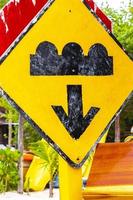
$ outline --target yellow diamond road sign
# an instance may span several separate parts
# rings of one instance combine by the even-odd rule
[[[104,132],[128,96],[131,94],[133,86],[133,69],[132,62],[118,44],[113,38],[98,21],[95,17],[81,0],[55,0],[45,12],[41,16],[35,24],[29,30],[1,64],[0,71],[0,85],[6,93],[9,98],[12,99],[16,106],[25,116],[39,131],[46,140],[72,165],[76,167],[80,167],[87,157],[89,151]]]

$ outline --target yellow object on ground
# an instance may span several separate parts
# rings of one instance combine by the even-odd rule
[[[34,156],[33,160],[28,170],[26,175],[26,179],[24,185],[25,190],[32,190],[39,191],[43,190],[48,182],[49,182],[50,178],[50,174],[48,168],[45,167],[45,161],[36,156]],[[90,156],[83,166],[82,169],[82,177],[86,179],[87,179],[89,174],[93,159],[93,156],[95,152],[94,150],[90,155]],[[105,142],[107,134],[107,133],[101,138],[100,142]],[[64,171],[64,168],[63,169]]]
[[[50,174],[48,169],[46,165],[45,166],[45,161],[42,159],[38,157],[34,156],[33,160],[26,175],[26,179],[24,185],[25,190],[30,190],[30,189],[32,190],[39,191],[43,190],[50,179]]]
[[[128,142],[133,141],[133,135],[126,137],[124,141],[124,142]]]

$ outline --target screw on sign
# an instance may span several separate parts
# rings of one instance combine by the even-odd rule
[[[73,166],[78,168],[82,166],[94,145],[97,143],[115,118],[115,114],[121,110],[123,104],[130,95],[132,91],[133,72],[132,71],[132,63],[117,41],[111,33],[111,22],[102,14],[101,20],[92,10],[95,10],[97,14],[101,12],[95,5],[93,1],[67,0],[63,0],[47,1],[36,1],[35,5],[31,0],[23,0],[18,3],[12,2],[3,10],[5,19],[2,25],[10,29],[2,36],[6,44],[2,45],[1,52],[0,85],[3,89],[6,95],[14,105],[24,116],[55,149]],[[13,25],[11,18],[6,15],[10,11],[16,18],[18,26],[14,32],[10,26],[10,22]],[[10,5],[18,7],[17,14],[9,9]],[[21,8],[25,5],[25,16],[19,15]],[[30,6],[31,16],[29,17],[28,5]],[[24,22],[18,24],[19,20]],[[103,23],[107,23],[106,27]]]

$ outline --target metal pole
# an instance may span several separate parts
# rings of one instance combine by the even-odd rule
[[[12,145],[12,119],[9,119],[8,128],[8,146],[11,147]]]
[[[60,194],[60,200],[82,200],[82,173],[81,168],[77,169],[71,167],[65,160],[60,157],[59,160],[59,176]]]

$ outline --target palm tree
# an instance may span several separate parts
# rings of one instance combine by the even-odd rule
[[[50,175],[49,190],[49,197],[53,197],[53,180],[58,171],[58,155],[56,151],[43,139],[41,140],[40,140],[36,142],[31,144],[29,148],[34,154],[44,160],[44,167],[48,169]]]

